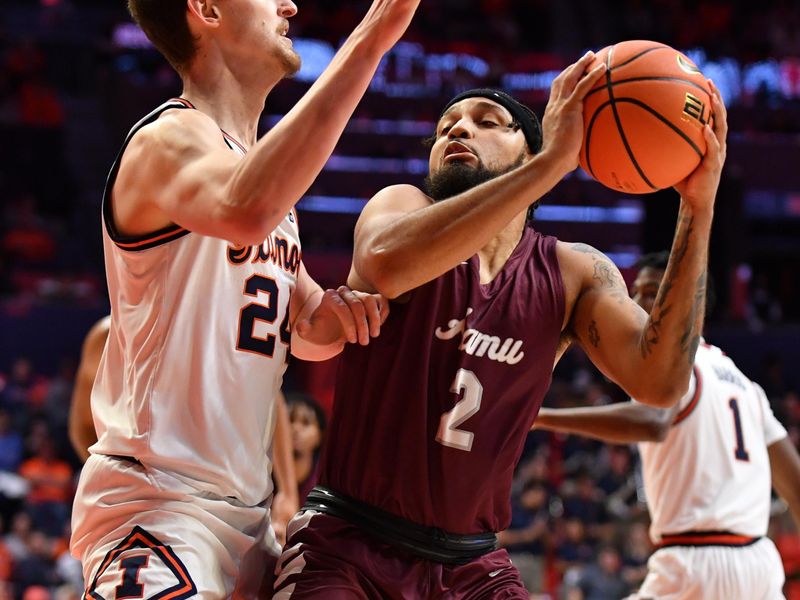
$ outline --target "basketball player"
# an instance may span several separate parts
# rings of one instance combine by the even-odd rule
[[[80,361],[76,374],[71,399],[68,429],[71,443],[76,454],[84,463],[89,457],[89,447],[96,443],[97,437],[91,412],[90,397],[110,328],[110,316],[106,316],[95,323],[87,334],[83,342]]]
[[[457,95],[442,111],[432,143],[428,195],[409,185],[386,187],[368,203],[357,224],[350,287],[378,292],[396,301],[379,337],[367,349],[347,348],[341,360],[332,420],[320,470],[320,483],[292,522],[276,580],[276,598],[529,598],[505,550],[496,550],[496,534],[510,523],[510,485],[523,444],[550,382],[552,367],[573,337],[602,371],[633,395],[654,406],[672,406],[686,391],[702,325],[707,251],[714,201],[725,153],[726,119],[717,91],[713,95],[717,130],[704,129],[709,151],[697,170],[677,186],[682,199],[671,260],[651,318],[629,298],[619,270],[601,253],[587,245],[557,241],[525,226],[528,208],[577,166],[583,131],[582,99],[606,68],[602,65],[586,73],[593,56],[590,52],[554,79],[542,129],[531,111],[506,94],[481,88]]]
[[[674,407],[659,409],[634,401],[606,406],[570,409],[540,409],[535,428],[585,435],[612,443],[639,443],[647,502],[652,515],[651,539],[658,548],[648,562],[649,573],[635,598],[701,599],[705,598],[780,600],[784,577],[781,560],[773,544],[766,536],[770,507],[770,480],[789,507],[796,522],[800,527],[800,457],[773,413],[761,387],[748,379],[720,349],[701,342],[696,355],[689,392]],[[667,264],[666,252],[644,256],[631,290],[632,298],[646,310],[652,310]]]
[[[89,458],[89,447],[98,441],[91,412],[90,397],[110,328],[110,316],[106,316],[95,323],[86,336],[83,343],[81,357],[72,393],[69,417],[69,436],[74,450],[84,463]],[[277,395],[275,430],[273,444],[272,465],[277,488],[271,507],[271,519],[279,544],[285,543],[285,532],[286,526],[299,507],[299,498],[297,478],[295,474],[289,417],[283,393]]]
[[[110,172],[103,204],[105,260],[111,304],[111,328],[92,395],[92,412],[99,437],[81,474],[73,515],[72,553],[82,560],[88,597],[218,598],[255,595],[262,573],[246,573],[239,565],[278,550],[269,526],[269,504],[272,488],[267,450],[274,427],[275,401],[288,353],[317,361],[338,354],[347,342],[366,344],[378,331],[387,310],[378,296],[353,292],[345,287],[324,292],[308,275],[302,263],[294,205],[320,172],[383,56],[403,34],[420,0],[377,0],[314,85],[283,120],[257,142],[257,123],[269,90],[299,68],[300,60],[286,34],[297,7],[289,0],[129,0],[129,7],[137,23],[179,72],[184,84],[182,97],[165,103],[134,126]]]

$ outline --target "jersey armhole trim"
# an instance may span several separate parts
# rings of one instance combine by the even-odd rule
[[[696,380],[695,392],[692,399],[686,407],[677,414],[671,426],[677,425],[688,417],[695,409],[699,401],[702,391],[703,382],[702,381],[702,377],[696,364],[693,369]]]
[[[108,177],[103,197],[102,214],[108,235],[112,242],[119,248],[125,251],[143,251],[178,239],[190,233],[190,231],[175,223],[155,231],[139,235],[126,236],[119,233],[114,223],[111,205],[111,199],[113,188],[120,166],[122,156],[134,135],[143,127],[157,120],[164,111],[171,109],[196,109],[187,99],[177,97],[169,100],[153,111],[137,123],[128,135],[116,158]]]

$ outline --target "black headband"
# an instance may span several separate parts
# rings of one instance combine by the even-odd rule
[[[532,110],[518,101],[508,94],[502,91],[489,88],[476,88],[459,94],[449,101],[440,114],[439,121],[446,111],[455,104],[468,98],[480,97],[488,99],[502,106],[508,110],[514,120],[522,130],[528,146],[532,153],[537,153],[541,149],[542,141],[542,132],[540,123],[538,118]]]

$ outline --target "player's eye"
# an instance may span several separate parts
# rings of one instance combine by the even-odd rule
[[[490,127],[496,127],[500,125],[496,122],[491,120],[484,120],[479,123],[483,126]]]

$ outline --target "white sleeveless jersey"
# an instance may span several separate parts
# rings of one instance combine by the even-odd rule
[[[763,389],[748,379],[720,349],[702,343],[697,352],[690,390],[680,403],[680,410],[665,440],[658,443],[648,442],[639,444],[642,460],[645,492],[652,519],[651,538],[657,544],[663,535],[694,531],[723,531],[751,537],[763,536],[767,532],[771,491],[771,473],[767,447],[788,434],[774,416]]]
[[[289,347],[289,302],[302,260],[295,212],[290,213],[261,246],[237,247],[223,240],[193,233],[175,225],[143,238],[126,238],[115,233],[110,204],[111,191],[119,166],[119,159],[134,133],[168,109],[191,106],[175,99],[155,111],[134,126],[109,176],[103,210],[103,233],[106,269],[111,306],[111,329],[90,402],[99,440],[91,449],[92,453],[134,457],[148,467],[167,471],[199,491],[235,498],[251,506],[263,501],[272,492],[271,469],[268,452],[275,423],[275,400],[287,364]],[[230,149],[244,155],[244,149],[222,131]]]

